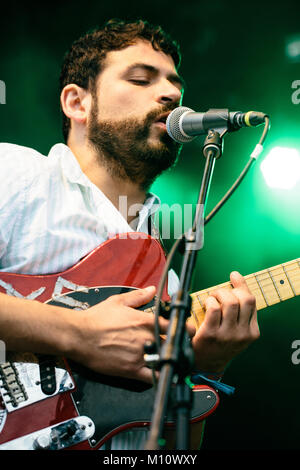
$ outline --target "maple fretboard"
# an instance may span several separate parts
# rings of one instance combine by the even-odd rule
[[[300,294],[300,258],[251,274],[244,276],[251,293],[255,296],[257,308],[259,310],[294,297]],[[214,291],[220,288],[232,289],[231,282],[226,282],[210,288],[195,292],[191,294],[192,300],[192,315],[198,328],[202,322],[205,314],[205,299]]]

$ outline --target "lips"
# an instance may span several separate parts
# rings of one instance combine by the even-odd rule
[[[167,112],[166,112],[158,116],[154,123],[157,128],[159,128],[165,132],[167,131],[166,122],[169,115],[171,111]]]
[[[161,123],[166,124],[166,122],[167,118],[170,113],[170,110],[169,112],[162,114],[155,120],[155,123]]]

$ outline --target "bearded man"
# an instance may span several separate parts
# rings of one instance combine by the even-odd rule
[[[148,233],[149,214],[158,197],[149,192],[152,182],[164,171],[176,163],[181,148],[166,133],[166,119],[169,113],[182,102],[183,80],[179,74],[180,53],[178,45],[160,28],[143,21],[129,22],[111,20],[102,27],[75,41],[64,60],[61,75],[61,105],[63,116],[63,133],[65,142],[54,145],[46,158],[34,150],[11,144],[0,144],[0,157],[2,170],[0,223],[0,271],[22,274],[46,274],[62,272],[72,266],[113,234],[135,231]],[[150,287],[111,297],[82,312],[21,298],[0,294],[0,332],[8,350],[29,351],[50,355],[62,355],[83,364],[95,372],[152,383],[152,371],[144,364],[144,343],[154,341],[154,318],[152,314],[136,309],[152,300],[155,294],[155,287]],[[218,290],[207,298],[205,319],[197,331],[192,325],[187,325],[195,356],[196,370],[209,371],[221,376],[230,360],[259,337],[254,295],[250,293],[243,277],[234,271],[231,275],[232,290]],[[128,432],[113,439],[110,448],[133,449],[143,448],[145,433]],[[120,196],[127,198],[127,205],[142,208],[136,216],[119,213]],[[176,276],[170,271],[169,292],[176,290]],[[159,322],[161,334],[167,333],[168,320],[160,318]]]

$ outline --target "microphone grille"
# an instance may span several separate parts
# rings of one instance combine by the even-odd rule
[[[179,143],[184,143],[192,141],[196,137],[192,136],[188,136],[183,133],[180,126],[180,122],[181,116],[187,112],[194,112],[193,110],[187,107],[181,106],[183,107],[178,107],[173,110],[169,115],[166,122],[167,131],[170,137],[174,140]]]

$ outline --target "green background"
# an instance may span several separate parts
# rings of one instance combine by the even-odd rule
[[[210,108],[226,108],[246,111],[254,109],[266,112],[271,116],[271,128],[261,160],[271,148],[277,145],[300,148],[299,118],[300,106],[292,103],[292,82],[300,79],[300,62],[290,61],[286,55],[286,44],[289,38],[300,33],[300,2],[287,0],[281,4],[254,0],[250,3],[222,1],[148,1],[104,1],[48,3],[11,3],[1,8],[1,43],[0,77],[6,84],[6,105],[0,105],[1,141],[28,146],[47,154],[52,145],[62,141],[59,107],[58,78],[63,55],[73,40],[86,31],[112,17],[127,18],[140,17],[161,25],[181,43],[183,58],[181,72],[187,83],[184,104],[198,111],[205,111]],[[299,445],[300,425],[300,367],[291,363],[292,342],[300,338],[299,297],[259,312],[261,338],[231,363],[223,381],[236,387],[235,395],[229,398],[221,394],[221,406],[207,422],[203,448],[209,450],[297,449]],[[205,228],[205,247],[199,254],[194,279],[194,291],[227,281],[231,269],[247,274],[299,257],[300,218],[299,214],[300,184],[290,191],[270,189],[264,181],[258,162],[241,186],[211,222]],[[204,163],[201,146],[203,139],[199,138],[184,147],[177,167],[159,178],[153,187],[164,203],[196,204]],[[225,137],[223,157],[216,162],[208,203],[208,211],[214,207],[242,170],[259,138],[263,128],[245,129]],[[176,267],[181,263],[177,257]]]

